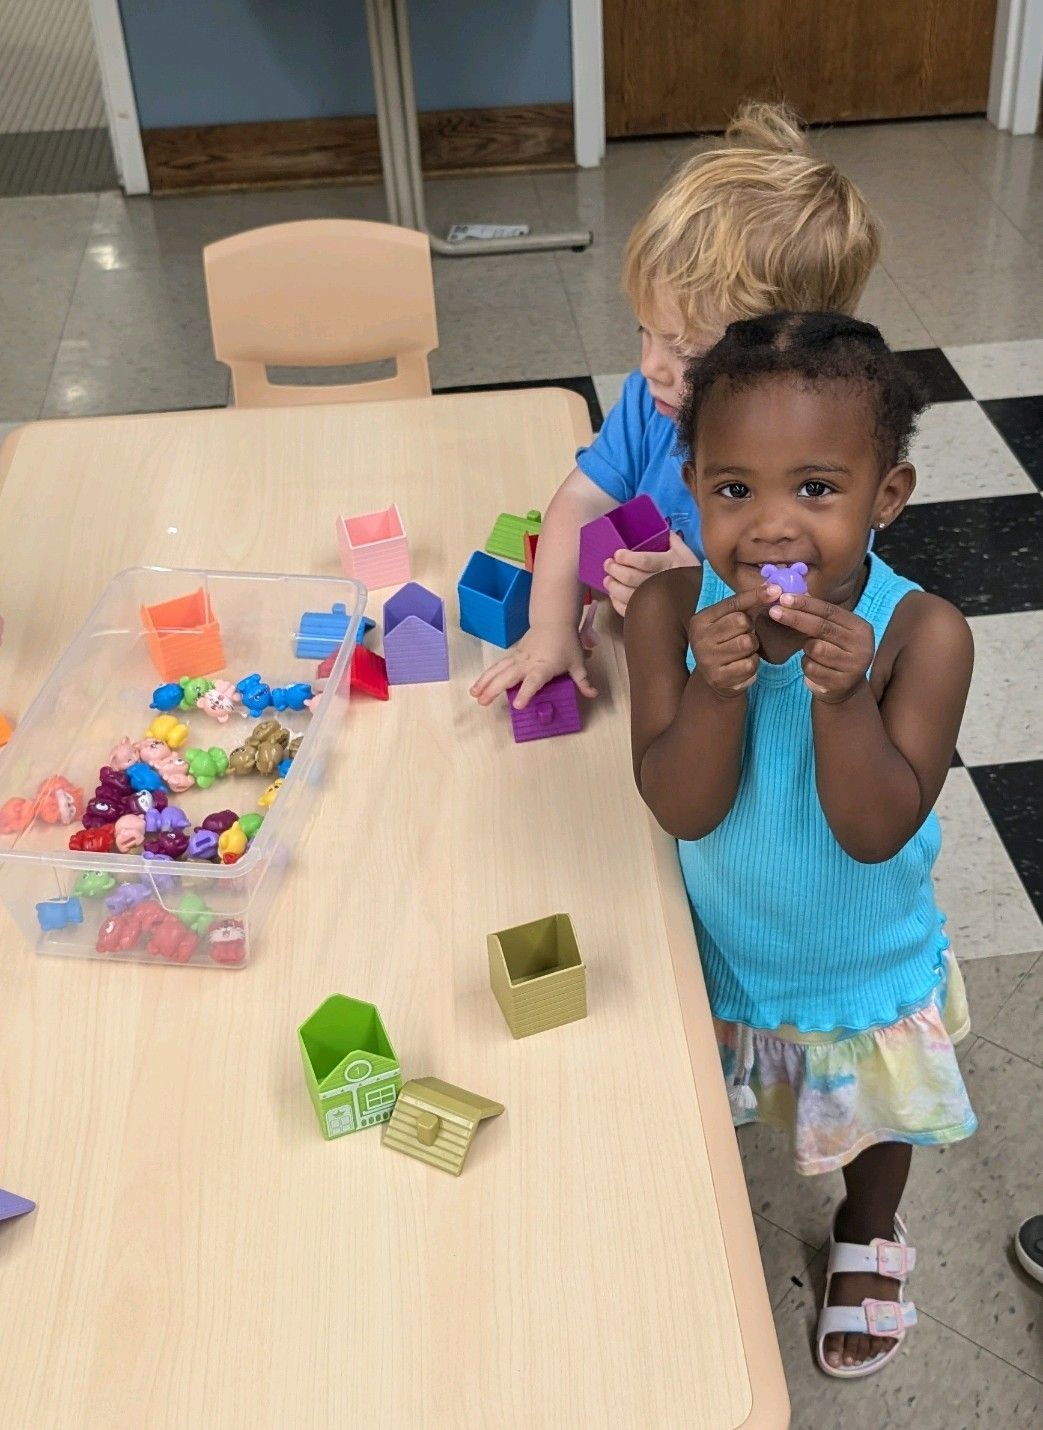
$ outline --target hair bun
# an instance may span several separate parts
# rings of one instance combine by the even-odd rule
[[[725,138],[734,145],[782,154],[809,154],[809,147],[806,132],[798,115],[787,104],[753,100],[747,100],[742,103],[728,125]]]

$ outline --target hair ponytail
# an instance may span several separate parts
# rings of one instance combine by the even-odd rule
[[[787,104],[753,100],[747,100],[742,103],[731,120],[726,131],[726,141],[733,146],[781,154],[806,155],[810,152],[807,135],[799,116]]]

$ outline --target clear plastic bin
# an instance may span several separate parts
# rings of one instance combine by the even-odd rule
[[[135,567],[116,576],[21,720],[0,759],[0,807],[13,798],[34,799],[42,782],[60,774],[90,799],[113,748],[125,733],[139,740],[157,712],[150,709],[153,692],[163,681],[152,661],[141,611],[203,589],[218,623],[226,663],[220,675],[235,682],[255,670],[273,687],[315,679],[317,661],[298,659],[294,653],[302,615],[343,603],[349,626],[326,687],[329,693],[312,713],[268,710],[260,717],[277,719],[304,738],[278,795],[246,853],[235,864],[150,860],[141,856],[70,851],[67,840],[82,824],[47,823],[38,813],[22,832],[0,834],[0,898],[30,944],[42,953],[164,963],[169,959],[149,954],[143,945],[118,953],[98,953],[99,928],[114,912],[106,903],[124,885],[141,885],[168,914],[198,912],[193,924],[200,937],[189,966],[240,967],[256,952],[275,893],[302,840],[348,698],[346,674],[366,597],[365,587],[349,579],[286,574],[247,574]],[[196,788],[169,797],[195,824],[217,810],[258,811],[258,799],[276,776],[226,774],[207,790]],[[224,726],[200,711],[175,712],[189,727],[188,747],[231,749],[245,741],[257,720],[234,713]],[[36,906],[42,902],[69,900],[80,877],[90,870],[113,876],[116,888],[92,897],[80,896],[81,923],[72,904],[64,927],[43,930]]]

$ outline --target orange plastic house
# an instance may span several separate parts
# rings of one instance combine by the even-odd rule
[[[202,587],[191,594],[152,606],[142,606],[140,612],[151,658],[160,676],[167,682],[176,682],[186,675],[194,677],[212,673],[224,668],[225,658],[219,628],[208,594]]]

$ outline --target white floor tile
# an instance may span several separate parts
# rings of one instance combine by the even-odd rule
[[[945,349],[946,355],[975,398],[983,400],[1043,394],[1043,339],[1031,340],[949,347]]]
[[[973,401],[938,404],[924,414],[910,455],[919,477],[912,499],[914,504],[1036,492],[1036,488],[981,408]]]
[[[610,409],[619,399],[623,384],[628,374],[621,373],[601,376],[594,376],[592,380],[603,413],[607,415]]]
[[[959,738],[960,755],[968,765],[994,764],[1039,759],[1043,750],[1043,704],[1039,697],[1039,673],[1043,658],[1043,610],[977,617],[970,619],[975,645],[975,668],[967,707]]]
[[[936,808],[943,827],[943,848],[934,874],[938,906],[947,916],[946,930],[959,961],[993,956],[1033,953],[1043,947],[1043,928],[967,770],[951,770]]]

